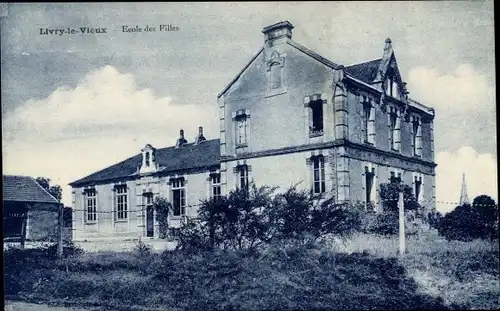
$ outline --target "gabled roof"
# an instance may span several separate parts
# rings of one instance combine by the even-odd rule
[[[288,38],[287,42],[290,46],[294,47],[300,51],[316,60],[329,67],[333,69],[337,69],[338,65],[335,63],[323,57],[317,53]],[[226,93],[229,88],[237,81],[242,74],[264,50],[262,47],[257,54],[253,57],[227,86],[219,93],[217,97],[219,98]]]
[[[382,58],[374,60],[352,65],[345,67],[345,70],[356,78],[364,82],[371,84],[375,80]]]
[[[59,204],[56,198],[55,198],[42,187],[36,181],[33,177],[25,176],[3,175],[3,201],[28,202],[48,203],[52,203]]]
[[[287,41],[288,44],[296,48],[300,51],[320,62],[329,67],[336,70],[339,65],[323,57],[317,53],[290,39],[290,40]]]
[[[171,172],[190,169],[214,166],[220,164],[220,140],[218,139],[204,141],[198,144],[191,143],[185,144],[177,148],[174,146],[156,150],[156,160],[159,167],[159,172]],[[68,184],[71,186],[75,186],[94,183],[114,179],[134,176],[138,176],[140,167],[142,160],[142,154],[138,154],[130,158],[80,179]]]

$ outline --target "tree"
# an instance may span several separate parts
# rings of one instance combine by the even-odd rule
[[[482,238],[492,239],[498,238],[498,223],[499,211],[498,206],[494,200],[490,196],[486,195],[480,195],[475,197],[472,204],[472,208],[475,216],[475,226],[477,231],[477,235]]]
[[[59,203],[62,199],[62,188],[58,185],[50,185],[51,180],[50,178],[42,177],[37,177],[36,179],[37,183],[54,197]]]
[[[466,204],[459,206],[441,218],[438,225],[438,232],[448,240],[453,240],[470,241],[474,239],[493,239],[498,238],[498,206],[492,198],[486,195],[481,195],[474,198],[472,205]]]

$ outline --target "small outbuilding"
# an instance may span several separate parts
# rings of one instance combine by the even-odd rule
[[[42,187],[37,182],[34,178],[27,176],[23,176],[3,175],[3,229],[4,245],[13,243],[15,244],[20,243],[23,248],[26,242],[57,242],[58,234],[59,215],[61,208],[61,203]]]

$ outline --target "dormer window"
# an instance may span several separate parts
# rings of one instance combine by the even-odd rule
[[[141,150],[142,154],[142,163],[140,169],[140,173],[147,173],[154,172],[156,169],[156,150],[152,145],[148,144]]]

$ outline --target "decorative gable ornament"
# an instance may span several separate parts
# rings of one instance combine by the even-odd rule
[[[272,55],[271,53],[271,57],[266,63],[266,70],[269,71],[270,71],[272,66],[274,65],[278,65],[282,67],[284,67],[285,61],[285,57],[281,56],[277,51],[273,51]]]

